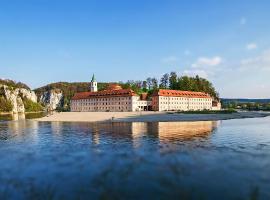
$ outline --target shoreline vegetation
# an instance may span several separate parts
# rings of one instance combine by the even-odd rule
[[[35,121],[52,122],[170,122],[193,121],[214,121],[234,119],[253,118],[265,117],[270,116],[270,113],[264,112],[252,112],[220,111],[203,111],[173,112],[161,112],[147,111],[145,112],[65,112],[55,113],[51,115],[47,115],[46,117],[34,119]]]

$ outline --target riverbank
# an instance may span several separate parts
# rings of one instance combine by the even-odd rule
[[[46,111],[40,111],[34,112],[35,111],[31,112],[21,112],[17,113],[9,112],[0,112],[0,115],[8,115],[21,114],[34,114],[39,113],[43,113]]]
[[[270,116],[270,113],[254,112],[241,112],[226,114],[188,114],[178,113],[158,112],[149,111],[145,112],[67,112],[57,113],[41,118],[33,119],[37,121],[58,122],[99,122],[103,121],[126,122],[159,122],[180,121],[212,121],[233,119],[265,117]]]

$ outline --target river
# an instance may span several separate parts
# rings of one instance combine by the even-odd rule
[[[123,123],[75,123],[41,122],[22,119],[14,121],[0,121],[0,199],[155,199],[270,199],[270,117],[264,118],[240,119],[221,121],[187,122]]]

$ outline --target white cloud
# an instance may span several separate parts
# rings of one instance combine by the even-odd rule
[[[257,44],[255,43],[250,43],[246,45],[246,49],[248,50],[252,50],[257,49]]]
[[[170,56],[163,58],[161,61],[161,62],[166,63],[173,63],[179,60],[178,59],[176,56]]]
[[[245,25],[247,23],[247,19],[244,17],[243,16],[240,20],[240,24],[243,25]]]
[[[192,64],[192,68],[198,68],[203,67],[216,66],[220,64],[221,64],[222,60],[222,58],[218,56],[216,56],[212,58],[202,57],[198,58],[196,62]]]
[[[261,70],[270,70],[270,49],[267,50],[263,52],[259,55],[255,57],[249,58],[247,58],[240,61],[241,65],[240,70],[248,70],[252,69]]]
[[[194,63],[190,65],[190,67],[185,70],[184,70],[183,74],[186,75],[190,76],[194,76],[198,75],[204,78],[206,78],[214,76],[216,72],[220,70],[217,66],[221,64],[223,60],[220,56],[217,56],[213,57],[209,57],[211,58],[205,57],[199,57]]]
[[[194,76],[199,75],[200,77],[207,78],[208,76],[207,72],[204,70],[198,70],[194,69],[196,70],[190,69],[192,70],[184,70],[183,74],[189,76]]]

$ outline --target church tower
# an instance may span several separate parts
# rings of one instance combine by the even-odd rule
[[[93,92],[97,92],[98,91],[97,86],[97,82],[93,73],[92,79],[90,85],[90,91]]]

